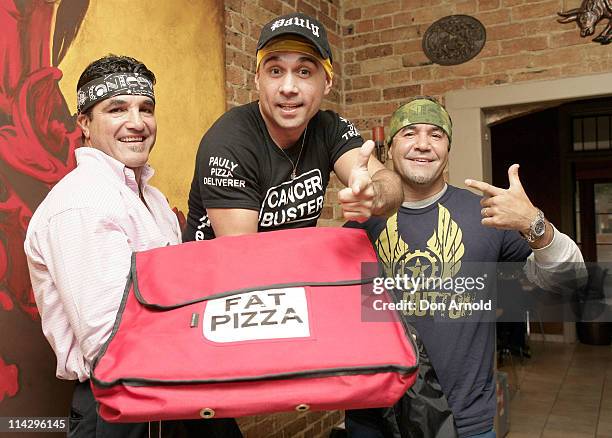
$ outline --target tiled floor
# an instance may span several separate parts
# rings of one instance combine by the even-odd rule
[[[612,438],[612,346],[592,346],[581,344],[538,343],[532,342],[532,359],[525,359],[521,365],[518,359],[514,358],[516,376],[507,362],[500,368],[508,373],[511,397],[510,420],[510,432],[506,438]],[[516,383],[518,378],[518,391]]]

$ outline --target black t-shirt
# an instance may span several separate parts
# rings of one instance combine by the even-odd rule
[[[258,231],[315,226],[322,209],[326,188],[336,160],[349,150],[361,146],[364,141],[353,124],[332,111],[319,111],[309,122],[302,152],[298,160],[302,143],[302,137],[292,146],[284,150],[286,157],[270,137],[256,101],[232,109],[219,118],[202,139],[197,153],[195,170],[188,201],[189,209],[183,241],[202,240],[214,238],[214,234],[205,208],[233,208],[259,211]],[[297,177],[291,180],[292,162],[297,164]]]
[[[494,279],[489,272],[496,262],[523,262],[532,251],[517,232],[484,227],[481,223],[481,198],[466,190],[448,186],[447,190],[439,200],[424,208],[400,208],[397,214],[388,219],[372,218],[363,224],[352,222],[346,226],[366,228],[378,253],[382,266],[388,277],[398,274],[427,279],[451,276],[456,282],[460,278],[475,278],[483,273]],[[473,302],[479,299],[478,294],[456,289],[440,291],[440,286],[430,284],[411,295],[403,294],[403,299],[414,302],[415,307],[402,312],[403,317],[419,331],[455,418],[460,436],[463,437],[485,432],[493,428],[496,405],[495,384],[493,369],[495,342],[495,327],[489,315],[458,311],[450,302]],[[425,309],[421,301],[446,304],[436,309]],[[487,288],[491,287],[490,281],[483,280]]]

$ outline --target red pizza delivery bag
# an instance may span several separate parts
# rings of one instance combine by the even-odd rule
[[[111,336],[94,363],[91,381],[101,417],[110,422],[135,422],[156,420],[237,417],[284,411],[355,409],[393,405],[416,380],[418,356],[412,337],[408,335],[399,317],[385,322],[367,322],[362,316],[362,299],[372,288],[373,278],[362,275],[362,263],[376,264],[377,258],[365,231],[339,228],[304,228],[221,238],[200,242],[193,242],[135,253],[126,289]]]

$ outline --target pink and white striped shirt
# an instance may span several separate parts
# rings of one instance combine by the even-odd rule
[[[110,335],[126,284],[132,252],[150,249],[171,244],[178,244],[181,240],[178,222],[161,191],[146,184],[154,172],[148,165],[143,168],[141,178],[142,194],[146,204],[140,199],[134,172],[115,159],[94,148],[83,147],[76,150],[77,167],[60,181],[48,194],[31,219],[24,244],[35,298],[42,320],[42,328],[57,357],[57,378],[83,381],[89,378],[91,365],[98,352]]]

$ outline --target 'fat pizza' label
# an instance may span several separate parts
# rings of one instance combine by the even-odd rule
[[[205,338],[211,341],[222,343],[252,340],[309,337],[310,333],[306,292],[303,287],[265,290],[249,292],[208,301],[203,316],[203,333]]]

